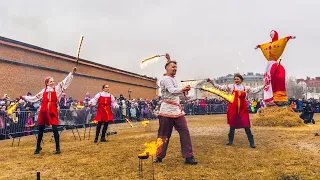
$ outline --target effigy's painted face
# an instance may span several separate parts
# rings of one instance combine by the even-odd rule
[[[274,38],[275,32],[273,31],[270,32],[270,37],[273,38]]]

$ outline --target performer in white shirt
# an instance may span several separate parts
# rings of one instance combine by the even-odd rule
[[[56,86],[55,85],[54,79],[51,77],[46,77],[44,82],[45,84],[45,88],[40,91],[39,93],[34,96],[23,96],[22,98],[27,101],[30,102],[36,102],[42,100],[42,102],[39,113],[38,118],[38,122],[39,132],[38,136],[36,149],[34,153],[35,154],[39,154],[42,149],[40,145],[41,145],[41,143],[45,127],[45,125],[52,125],[52,127],[56,144],[56,154],[60,154],[60,150],[59,135],[58,130],[57,128],[59,124],[57,103],[61,97],[62,94],[66,88],[70,85],[73,78],[73,75],[76,71],[76,67],[75,67],[72,72],[69,73],[67,77]]]
[[[186,158],[185,163],[186,164],[196,165],[197,163],[194,158],[192,148],[191,140],[186,120],[184,116],[185,114],[180,104],[180,100],[179,96],[183,96],[186,92],[190,91],[190,86],[186,86],[185,88],[178,88],[177,82],[174,76],[176,75],[177,67],[177,61],[171,61],[169,54],[166,54],[167,62],[165,66],[166,73],[160,83],[161,90],[163,101],[162,101],[159,113],[159,121],[158,138],[162,139],[163,143],[157,150],[156,159],[153,163],[161,163],[166,154],[167,149],[172,132],[173,126],[177,130],[180,136],[181,150],[183,157]]]
[[[119,108],[119,106],[115,100],[114,96],[109,93],[109,85],[105,84],[101,87],[103,91],[96,94],[94,98],[92,98],[89,102],[89,106],[98,104],[97,113],[95,119],[98,123],[96,130],[96,136],[94,142],[97,143],[101,128],[102,124],[104,125],[103,130],[102,128],[102,133],[101,137],[100,142],[107,142],[106,138],[105,137],[109,121],[114,121],[113,114],[111,109],[111,105],[114,108]]]

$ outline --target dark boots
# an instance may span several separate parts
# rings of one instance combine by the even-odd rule
[[[102,134],[101,137],[100,142],[107,142],[106,138],[105,135],[106,137],[106,133],[108,126],[108,122],[104,122],[104,126],[102,130]]]
[[[98,139],[100,132],[102,124],[102,122],[98,122],[98,124],[96,128],[96,135],[94,141],[94,143],[97,143],[98,141]]]
[[[54,139],[54,140],[56,143],[56,154],[60,154],[60,139],[58,130],[58,126],[52,126],[53,133]]]
[[[194,158],[193,155],[192,157],[186,158],[185,163],[185,164],[192,165],[197,165],[197,163]]]
[[[157,158],[152,162],[155,163],[162,163],[162,158]]]
[[[53,131],[54,135],[54,137],[56,145],[56,154],[60,154],[60,142],[59,135],[58,131],[57,126],[52,126]]]
[[[39,131],[38,136],[36,149],[34,153],[35,154],[39,154],[42,149],[41,144],[43,138],[44,128],[45,130],[45,125],[39,125]],[[57,126],[53,125],[52,128],[53,132],[56,145],[56,154],[60,154],[61,150],[60,152],[60,142],[58,130]]]
[[[56,154],[60,154],[61,153],[60,148],[60,144],[59,137],[56,139],[55,137],[56,147]]]
[[[45,127],[44,125],[40,125],[39,124],[38,129],[39,130],[38,135],[36,149],[34,153],[35,154],[39,154],[41,150],[42,150],[41,145],[42,140]]]
[[[247,135],[248,139],[250,143],[250,147],[253,148],[255,148],[256,147],[254,142],[254,138],[249,127],[248,127],[244,129],[246,130],[245,131]]]
[[[254,138],[249,127],[246,127],[245,130],[246,133],[249,141],[250,142],[250,146],[251,148],[255,148],[256,147],[254,142]],[[231,146],[233,143],[235,131],[235,128],[231,127],[230,126],[230,130],[228,136],[228,143],[225,145]]]
[[[194,158],[193,156],[185,159],[185,164],[192,165],[197,165],[197,163]],[[162,158],[157,158],[152,162],[155,163],[162,163]]]
[[[253,135],[251,135],[249,136],[248,134],[248,139],[250,143],[250,147],[252,148],[256,148],[255,143],[254,145],[254,140]]]
[[[98,139],[102,125],[103,124],[104,126],[102,130],[102,132],[100,142],[107,142],[106,137],[105,138],[106,134],[106,133],[108,126],[108,122],[103,122],[105,123],[101,122],[98,122],[98,124],[96,130],[96,134],[95,138],[94,143],[97,143],[98,141]]]
[[[230,128],[228,136],[228,143],[225,145],[231,146],[233,143],[234,138],[235,128],[231,127]]]

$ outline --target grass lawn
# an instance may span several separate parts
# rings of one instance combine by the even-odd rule
[[[256,179],[320,179],[320,136],[314,136],[314,132],[320,130],[320,115],[315,116],[316,124],[298,128],[266,127],[251,127],[257,148],[251,149],[243,128],[235,131],[234,146],[225,146],[229,128],[226,122],[226,115],[206,115],[204,116],[187,116],[195,157],[198,162],[196,166],[185,165],[180,150],[179,135],[174,130],[169,145],[167,155],[162,164],[155,164],[155,179]],[[93,144],[94,128],[92,131],[90,140],[86,139],[81,141],[75,140],[70,130],[63,132],[61,138],[61,149],[62,153],[58,155],[54,154],[55,150],[55,143],[50,141],[52,133],[48,133],[44,137],[43,149],[39,155],[34,155],[35,145],[35,136],[21,138],[20,146],[11,147],[11,140],[0,141],[0,179],[36,179],[36,172],[40,170],[42,179],[138,179],[138,160],[137,155],[144,150],[144,143],[156,140],[157,136],[158,121],[154,120],[145,129],[141,123],[134,123],[135,127],[131,128],[127,123],[110,125],[109,131],[118,131],[117,135],[108,136],[109,142],[105,143]],[[144,179],[152,179],[152,166],[151,159],[143,160]],[[83,128],[80,132],[83,139]]]

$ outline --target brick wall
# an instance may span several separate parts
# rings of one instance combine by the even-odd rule
[[[34,94],[40,91],[44,86],[43,79],[49,75],[54,77],[56,83],[64,79],[69,71],[75,66],[74,58],[53,53],[54,52],[46,52],[31,48],[27,46],[21,46],[13,43],[0,40],[0,58],[2,59],[0,62],[0,97],[5,93],[12,97],[18,97],[27,93],[30,92]],[[157,96],[156,83],[158,82],[154,79],[147,77],[101,65],[87,61],[83,62],[81,61],[78,67],[78,75],[75,75],[74,79],[70,87],[66,91],[67,95],[79,100],[84,98],[86,92],[89,92],[91,97],[101,90],[102,84],[109,84],[111,93],[118,97],[122,93],[127,99],[129,87],[132,91],[131,98],[146,98],[151,99]]]

